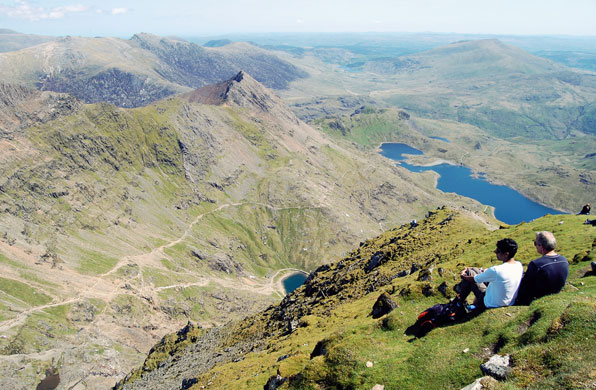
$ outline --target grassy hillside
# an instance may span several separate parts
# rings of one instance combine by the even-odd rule
[[[172,388],[190,380],[191,388],[251,389],[262,388],[269,378],[278,374],[288,380],[279,389],[370,389],[377,383],[389,388],[417,389],[423,387],[460,389],[482,375],[479,366],[495,353],[512,355],[512,374],[494,387],[505,389],[528,388],[552,389],[565,388],[587,388],[593,384],[595,318],[596,278],[589,270],[596,250],[596,229],[581,222],[585,219],[575,215],[547,216],[536,221],[489,232],[470,213],[444,208],[433,213],[416,227],[404,225],[365,242],[340,261],[318,269],[302,287],[262,313],[208,332],[190,326],[156,345],[142,368],[130,374],[118,389],[156,388]],[[571,270],[567,285],[560,294],[539,299],[528,306],[491,309],[475,317],[471,316],[449,326],[436,329],[419,339],[407,334],[407,328],[414,323],[419,312],[438,302],[444,302],[454,294],[452,288],[459,280],[458,273],[465,266],[489,266],[497,264],[493,252],[495,241],[505,237],[514,238],[521,246],[516,258],[526,264],[537,256],[532,244],[535,231],[552,230],[558,238],[558,252],[570,258]],[[375,320],[370,315],[374,303],[381,293],[387,294],[400,306],[387,315]]]

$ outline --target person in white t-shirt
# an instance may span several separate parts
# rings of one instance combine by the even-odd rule
[[[460,274],[462,281],[459,285],[458,292],[458,297],[464,304],[468,295],[473,292],[475,296],[474,305],[469,306],[468,309],[475,310],[482,310],[486,308],[493,308],[512,305],[514,304],[523,274],[523,268],[522,263],[514,259],[518,246],[514,240],[507,238],[497,242],[495,251],[494,252],[498,260],[502,261],[502,264],[491,267],[486,270],[472,267],[466,267]]]

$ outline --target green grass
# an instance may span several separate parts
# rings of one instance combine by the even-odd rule
[[[7,294],[24,302],[31,306],[40,306],[51,302],[51,298],[42,292],[37,290],[26,284],[16,280],[0,277],[0,290]]]
[[[22,264],[13,260],[12,260],[0,253],[0,263],[6,264],[11,266],[15,268],[25,269],[26,267]]]
[[[175,267],[173,263],[167,262],[172,265],[173,269],[168,268],[164,270],[153,267],[143,267],[142,272],[145,282],[151,283],[156,287],[161,287],[184,283],[194,282],[196,279],[190,271],[192,270],[178,267]],[[172,270],[179,272],[186,272],[184,274],[167,272]]]
[[[97,275],[106,273],[112,269],[118,263],[118,259],[114,258],[102,253],[90,250],[80,249],[81,254],[79,260],[79,265],[77,269],[80,272],[86,274],[93,274]]]
[[[275,143],[267,138],[265,129],[254,123],[249,122],[241,118],[237,110],[229,108],[226,111],[233,120],[234,122],[234,128],[242,134],[253,146],[257,148],[258,154],[262,159],[269,160],[276,160],[279,156]],[[262,123],[261,126],[265,126]]]
[[[385,109],[379,110],[371,108],[357,115],[331,119],[326,118],[315,121],[314,124],[326,133],[337,139],[344,139],[352,141],[365,147],[372,148],[377,147],[379,143],[408,137],[411,131],[399,116],[399,110],[395,109]]]
[[[53,348],[61,343],[61,339],[75,334],[78,328],[71,325],[67,318],[71,305],[60,305],[35,312],[28,316],[24,324],[19,327],[16,335],[0,342],[0,351],[4,354],[34,353]]]

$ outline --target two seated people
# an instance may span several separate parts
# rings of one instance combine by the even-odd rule
[[[497,242],[495,252],[496,258],[503,263],[484,270],[480,268],[466,268],[460,274],[462,281],[455,287],[460,301],[464,303],[471,292],[475,295],[474,305],[467,306],[469,310],[477,311],[516,304],[521,305],[527,305],[536,299],[546,295],[560,292],[564,285],[568,276],[569,266],[567,259],[555,252],[556,240],[551,232],[543,231],[537,233],[534,244],[541,257],[530,262],[524,275],[522,264],[514,258],[518,248],[517,244],[514,240],[507,238]]]

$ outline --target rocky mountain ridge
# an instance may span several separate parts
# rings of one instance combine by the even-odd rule
[[[131,39],[105,38],[63,37],[31,47],[0,54],[0,75],[3,79],[35,89],[69,93],[87,103],[108,102],[123,107],[139,107],[171,95],[228,79],[243,69],[251,73],[258,80],[268,87],[278,89],[287,88],[289,82],[308,75],[303,71],[263,49],[246,44],[235,44],[220,48],[206,48],[180,39],[160,37],[145,33],[134,35]]]
[[[80,102],[76,99],[69,95],[47,92],[42,93],[19,85],[14,85],[0,82],[0,138],[12,137],[14,133],[34,124],[45,123],[63,115],[67,115],[75,111],[80,106]]]

